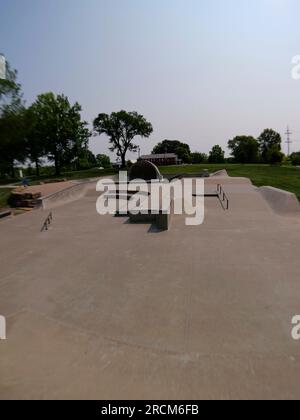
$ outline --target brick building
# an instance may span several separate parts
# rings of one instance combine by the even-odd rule
[[[157,154],[147,155],[141,156],[140,160],[145,160],[149,161],[157,166],[164,166],[177,165],[181,163],[181,161],[179,160],[177,155],[172,153],[167,153],[165,154]]]

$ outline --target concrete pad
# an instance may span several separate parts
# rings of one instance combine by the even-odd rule
[[[205,199],[205,220],[202,226],[186,227],[184,216],[173,216],[171,230],[160,233],[149,231],[149,225],[128,224],[128,219],[96,214],[97,193],[91,189],[83,198],[53,210],[53,221],[48,232],[41,233],[39,229],[48,212],[41,210],[0,222],[0,234],[5,240],[5,247],[1,248],[0,314],[7,317],[7,341],[0,341],[0,398],[43,399],[84,398],[105,399],[300,399],[300,343],[291,339],[291,318],[300,312],[299,254],[300,220],[284,217],[274,212],[259,191],[245,178],[231,178],[220,181],[210,178],[205,181],[207,190],[214,190],[220,182],[230,201],[230,211],[224,211],[215,197]]]

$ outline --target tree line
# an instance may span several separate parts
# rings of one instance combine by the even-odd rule
[[[152,125],[141,115],[136,112],[119,111],[110,115],[101,113],[93,122],[93,130],[90,130],[86,121],[82,120],[81,113],[82,109],[78,102],[72,105],[66,95],[56,95],[50,92],[39,95],[31,106],[26,107],[22,96],[21,87],[17,81],[17,72],[8,65],[7,70],[7,76],[5,80],[0,80],[0,174],[8,174],[15,179],[15,169],[17,162],[22,164],[28,161],[35,165],[36,175],[39,175],[41,163],[44,158],[53,163],[56,175],[60,175],[62,168],[68,167],[78,171],[86,166],[93,167],[97,165],[105,167],[110,166],[110,158],[105,155],[99,155],[95,157],[88,147],[90,137],[94,134],[106,134],[109,138],[111,152],[115,150],[122,163],[122,167],[126,167],[126,156],[129,151],[137,151],[137,146],[133,144],[133,140],[136,136],[149,137],[153,130]]]
[[[209,155],[199,152],[192,152],[189,145],[178,140],[168,140],[166,139],[156,145],[152,151],[152,154],[161,154],[172,153],[176,154],[178,158],[182,163],[186,164],[190,164],[213,163],[225,163],[225,153],[220,146],[217,145],[213,147]]]
[[[88,142],[91,135],[87,122],[81,120],[81,106],[77,103],[71,104],[66,96],[47,93],[39,95],[36,100],[30,107],[26,107],[22,97],[21,87],[17,82],[17,73],[8,67],[7,78],[0,83],[0,168],[2,174],[8,172],[14,179],[16,162],[24,163],[27,159],[34,164],[38,176],[42,158],[46,158],[55,165],[55,173],[59,175],[62,167],[67,164],[74,163],[78,158],[88,155]]]
[[[99,114],[93,122],[93,130],[89,129],[88,123],[82,119],[81,114],[82,109],[78,102],[71,104],[68,98],[64,95],[56,95],[50,92],[39,95],[31,106],[26,107],[22,94],[21,87],[17,80],[17,72],[7,65],[7,76],[5,80],[0,80],[0,175],[8,174],[14,179],[16,164],[30,161],[35,167],[37,176],[40,172],[40,167],[44,158],[53,163],[56,175],[60,175],[62,168],[68,167],[74,170],[84,169],[97,166],[106,167],[110,166],[110,158],[105,155],[94,156],[88,147],[90,137],[94,134],[106,134],[109,139],[111,151],[115,151],[121,162],[122,167],[126,167],[126,157],[128,152],[137,151],[138,147],[134,142],[136,136],[147,138],[153,133],[153,125],[137,112],[127,112],[123,110],[109,115],[104,113]],[[277,164],[282,162],[284,155],[281,151],[281,144],[282,140],[280,134],[271,129],[265,129],[257,139],[251,136],[238,136],[228,142],[228,147],[231,153],[231,157],[227,162],[244,163],[260,163]],[[208,155],[200,152],[191,152],[189,145],[178,140],[164,140],[156,145],[152,152],[154,154],[175,153],[184,164],[217,163],[225,163],[225,152],[220,145],[215,145]],[[295,153],[290,157],[293,164],[300,165],[300,153]]]
[[[233,139],[228,141],[228,148],[231,153],[231,158],[225,160],[225,152],[220,145],[214,145],[208,155],[200,152],[191,152],[189,145],[181,142],[177,140],[173,141],[169,140],[165,140],[157,145],[153,150],[152,153],[156,154],[169,153],[175,153],[182,162],[188,164],[215,163],[223,163],[226,161],[233,163],[261,163],[274,164],[281,163],[285,155],[281,151],[281,146],[282,140],[280,134],[271,129],[265,129],[257,139],[251,136],[237,136]]]

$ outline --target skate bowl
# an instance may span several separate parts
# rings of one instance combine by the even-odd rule
[[[292,193],[272,187],[265,186],[258,189],[261,194],[268,203],[273,210],[274,211],[282,215],[289,215],[296,214],[300,212],[300,205],[296,195]]]

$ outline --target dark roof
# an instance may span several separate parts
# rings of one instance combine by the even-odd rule
[[[171,159],[175,158],[176,159],[178,158],[176,154],[172,153],[167,153],[165,154],[157,154],[147,155],[141,156],[141,159],[145,160],[154,159]]]

